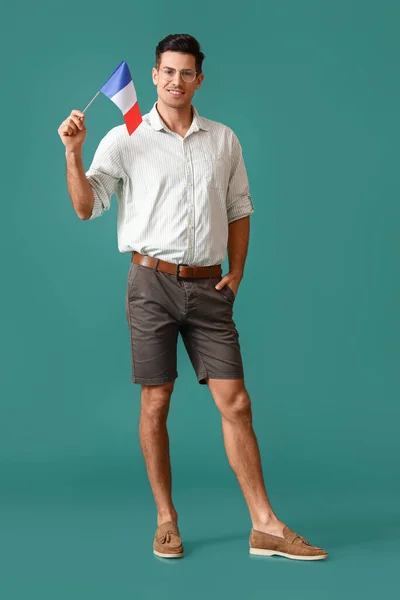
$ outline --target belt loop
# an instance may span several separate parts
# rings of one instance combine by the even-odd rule
[[[159,260],[157,257],[155,264],[154,268],[153,266],[153,271],[157,271],[158,266],[160,258]]]

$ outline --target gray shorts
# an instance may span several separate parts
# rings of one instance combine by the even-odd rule
[[[155,385],[171,381],[178,377],[177,366],[177,340],[180,333],[200,384],[205,384],[207,378],[228,379],[243,379],[243,367],[238,334],[233,318],[233,305],[235,298],[233,291],[227,285],[221,290],[214,289],[220,278],[178,278],[174,275],[158,271],[132,262],[129,270],[126,293],[126,315],[130,331],[132,366],[132,383]]]

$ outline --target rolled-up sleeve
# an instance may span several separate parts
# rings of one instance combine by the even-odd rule
[[[235,134],[233,137],[233,145],[231,157],[231,173],[227,195],[227,207],[228,223],[250,215],[254,212],[254,208],[249,188],[249,184],[246,170],[242,154],[242,149],[238,139]]]
[[[121,172],[118,148],[115,141],[112,130],[100,141],[89,169],[85,174],[92,188],[94,197],[94,204],[90,220],[100,216],[110,208],[112,195],[116,193],[121,179]]]

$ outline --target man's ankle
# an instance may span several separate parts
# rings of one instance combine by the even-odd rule
[[[270,516],[261,516],[256,520],[252,522],[253,530],[270,534],[281,537],[283,537],[283,532],[285,524],[277,518],[274,514]]]
[[[164,523],[168,522],[172,522],[176,524],[177,524],[178,518],[178,514],[175,512],[171,511],[168,511],[164,512],[159,512],[157,516],[157,526],[159,526]]]
[[[273,513],[265,513],[263,514],[259,514],[256,518],[252,520],[252,524],[254,529],[260,528],[261,531],[264,528],[269,526],[273,526],[279,523],[280,522],[277,516]]]

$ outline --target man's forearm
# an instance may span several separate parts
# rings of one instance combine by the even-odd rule
[[[66,157],[67,180],[68,190],[75,212],[82,219],[89,219],[92,213],[94,202],[94,198],[92,189],[86,177],[81,152],[76,153],[66,151],[65,155]]]
[[[250,217],[248,216],[236,220],[229,224],[228,243],[229,273],[234,273],[240,276],[240,279],[243,276],[244,266],[247,254],[249,240],[250,226]]]

